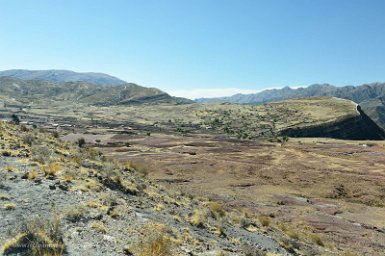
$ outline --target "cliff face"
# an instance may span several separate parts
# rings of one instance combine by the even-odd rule
[[[290,128],[282,130],[280,134],[284,136],[295,137],[324,137],[340,139],[359,140],[381,140],[385,139],[385,131],[381,128],[370,118],[363,112],[360,106],[356,106],[360,114],[355,117],[347,118],[336,122],[326,123],[319,125],[311,127],[301,128]]]

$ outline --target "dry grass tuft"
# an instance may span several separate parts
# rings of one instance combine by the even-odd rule
[[[0,255],[4,255],[6,253],[10,252],[15,249],[19,247],[24,243],[26,236],[26,234],[24,233],[19,233],[14,237],[8,240],[1,246],[0,251]]]
[[[149,223],[144,229],[146,236],[140,241],[129,249],[132,251],[138,256],[166,256],[173,255],[172,250],[174,244],[170,238],[166,233],[166,229],[164,225],[159,223]]]
[[[325,245],[321,237],[317,234],[313,233],[312,235],[311,233],[309,237],[310,239],[311,240],[320,246],[324,246]]]
[[[194,210],[193,214],[192,215],[189,220],[192,225],[199,227],[204,227],[204,224],[208,221],[207,214],[204,210]]]
[[[74,178],[72,176],[68,175],[67,175],[63,177],[63,180],[68,183],[71,183],[72,182]]]
[[[65,213],[66,219],[73,222],[77,222],[83,219],[86,213],[86,210],[83,205],[77,205],[79,206],[74,206],[70,208],[66,209]]]
[[[30,172],[28,172],[27,176],[28,180],[35,180],[38,176],[38,172],[34,170]]]
[[[45,174],[46,177],[52,177],[56,176],[56,175],[61,169],[61,165],[58,163],[53,163],[47,166],[43,166],[42,169]]]
[[[75,155],[73,158],[73,163],[74,161],[75,166],[79,168],[81,165],[81,157],[79,155]]]
[[[23,223],[21,230],[17,235],[3,244],[0,250],[0,255],[7,255],[12,254],[35,256],[61,256],[65,254],[65,246],[60,228],[61,221],[59,216],[55,212],[50,220],[46,224],[36,219],[29,220]]]
[[[14,171],[14,167],[9,165],[8,165],[4,167],[5,170],[9,172],[10,172]]]
[[[7,210],[12,210],[16,208],[16,204],[12,203],[8,203],[4,204],[3,208]]]
[[[154,208],[155,211],[160,212],[165,208],[165,205],[161,203],[158,203]]]
[[[86,205],[87,205],[87,207],[96,209],[105,207],[104,205],[98,202],[92,201],[88,201]]]
[[[260,215],[258,218],[258,219],[262,225],[262,226],[266,227],[270,225],[271,221],[269,217],[268,216]]]
[[[103,222],[99,221],[93,221],[90,223],[90,227],[100,233],[105,234],[109,231],[108,230],[106,226],[105,226]]]
[[[11,198],[8,194],[0,193],[0,200],[5,201],[12,199]]]
[[[136,170],[136,171],[140,173],[144,176],[147,176],[149,172],[148,168],[144,163],[138,162],[131,162],[131,164],[130,164],[132,168]]]
[[[209,204],[209,207],[212,217],[216,219],[222,218],[226,215],[226,211],[224,209],[222,205],[216,202],[213,202]]]

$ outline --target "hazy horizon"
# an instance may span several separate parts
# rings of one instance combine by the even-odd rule
[[[312,85],[317,84],[328,84],[334,86],[340,87],[347,86],[358,86],[362,84],[344,84],[340,85],[323,82],[315,82],[310,84],[304,85],[296,85],[292,86],[288,85],[273,87],[262,87],[258,90],[238,88],[233,87],[226,88],[190,89],[191,90],[186,89],[164,90],[164,91],[172,96],[185,98],[189,99],[194,100],[202,98],[210,98],[227,97],[232,96],[238,94],[255,94],[266,90],[281,89],[285,87],[288,87],[292,89],[305,88]],[[99,72],[89,71],[79,72],[75,70],[61,69],[48,69],[54,71],[68,71],[78,73],[94,73],[98,74],[111,75],[103,72]],[[132,83],[140,85],[140,86],[157,88],[150,85],[147,86],[139,84],[134,81],[126,81],[120,78],[121,77],[111,76],[124,81],[128,83]],[[44,71],[46,70],[23,69],[10,69],[13,70],[17,70],[40,71]],[[364,84],[368,84],[382,82],[384,81],[371,81],[371,82],[362,83]],[[11,71],[9,70],[0,70],[0,72],[5,71]]]

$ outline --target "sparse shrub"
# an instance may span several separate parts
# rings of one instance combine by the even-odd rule
[[[132,195],[137,195],[139,192],[138,186],[134,183],[133,182],[123,181],[125,182],[121,182],[122,188],[123,186],[124,192],[125,192]]]
[[[147,167],[144,163],[138,162],[132,162],[131,165],[132,168],[138,172],[142,174],[144,175],[142,176],[147,176],[149,172]]]
[[[291,238],[294,239],[298,240],[299,238],[299,234],[295,231],[292,229],[288,228],[285,233]]]
[[[91,179],[87,179],[87,182],[85,183],[85,187],[92,191],[98,192],[102,190],[102,186],[98,181]]]
[[[129,249],[134,252],[136,256],[166,256],[173,255],[172,250],[174,245],[172,241],[166,234],[166,230],[164,225],[159,223],[151,223],[144,228],[146,236],[136,244]]]
[[[42,169],[45,174],[45,176],[49,176],[52,177],[56,176],[57,172],[59,172],[61,168],[61,165],[58,163],[53,163],[47,166],[43,166]]]
[[[93,221],[90,223],[90,227],[95,230],[99,232],[99,233],[106,234],[108,231],[107,227],[102,223],[104,222],[98,221]]]
[[[271,221],[269,217],[268,216],[264,216],[262,215],[258,217],[258,219],[262,225],[262,226],[266,227],[269,226]]]
[[[217,256],[227,256],[228,254],[222,251],[218,252],[214,255]]]
[[[75,155],[74,157],[73,155],[73,161],[77,167],[80,167],[81,165],[81,157],[79,155]]]
[[[123,167],[125,171],[129,171],[132,167],[133,169],[132,164],[133,164],[131,160],[125,160],[127,161],[123,161],[122,164]]]
[[[189,220],[191,224],[198,227],[203,228],[205,223],[207,222],[207,213],[203,210],[199,210],[195,209]]]
[[[37,178],[38,174],[38,172],[34,170],[29,172],[28,171],[27,176],[28,180],[35,180]]]
[[[14,124],[19,125],[20,124],[20,120],[18,116],[16,114],[12,114],[11,118]]]
[[[248,208],[242,208],[241,210],[242,216],[246,218],[250,218],[251,216],[250,212]]]
[[[27,132],[28,130],[28,129],[25,125],[21,125],[20,128],[21,131],[23,132]]]
[[[27,134],[23,136],[22,139],[23,143],[28,145],[31,146],[32,146],[34,139],[34,137],[32,135],[28,134]]]
[[[65,246],[62,233],[60,229],[60,219],[59,214],[53,213],[52,219],[48,220],[45,224],[39,219],[33,219],[25,221],[15,237],[9,240],[1,247],[0,252],[1,255],[7,255],[12,254],[35,256],[45,256],[49,255],[54,256],[60,256],[65,254]]]
[[[84,147],[86,143],[85,139],[83,138],[79,138],[77,141],[78,146],[80,147]]]
[[[63,170],[62,173],[63,180],[68,183],[72,182],[74,179],[74,177],[79,177],[79,171],[73,168],[67,168]]]
[[[288,230],[288,226],[283,223],[279,223],[278,225],[277,223],[277,227],[283,231],[284,232],[286,232]]]
[[[97,149],[93,148],[89,148],[88,150],[89,156],[90,158],[96,160],[99,155],[99,151]]]
[[[68,208],[65,212],[66,219],[72,222],[77,222],[81,220],[85,217],[86,213],[86,210],[83,205],[79,205],[75,206]]]
[[[324,246],[324,243],[321,237],[317,234],[314,233],[310,235],[309,238],[313,241],[320,246]]]
[[[93,201],[88,201],[86,205],[87,205],[87,207],[96,209],[104,207],[103,206],[103,205],[97,202]]]
[[[224,228],[224,223],[222,222],[218,225],[214,226],[214,228],[213,233],[219,236],[219,237],[226,236]]]
[[[165,205],[161,203],[158,203],[154,208],[155,211],[160,212],[165,208]]]
[[[240,218],[240,223],[239,221],[240,227],[245,229],[249,227],[251,224],[251,222],[249,218],[244,217]]]
[[[35,145],[37,146],[32,146],[31,150],[32,154],[32,160],[40,163],[43,164],[50,162],[51,159],[54,153],[54,152],[51,148],[44,146],[39,146]]]
[[[252,246],[246,243],[245,243],[243,244],[242,245],[242,250],[245,254],[247,256],[266,256],[267,254],[260,249],[254,246]]]
[[[212,216],[213,218],[218,219],[224,217],[226,215],[226,211],[224,210],[222,205],[216,202],[213,202],[209,204],[209,208]]]
[[[106,206],[112,205],[116,205],[117,203],[117,199],[118,199],[116,194],[111,192],[103,192],[100,194],[100,198],[103,204],[104,205],[108,205]]]
[[[333,191],[329,197],[334,198],[339,198],[348,197],[348,193],[346,187],[342,184],[338,184],[334,187]]]
[[[9,165],[8,165],[4,167],[5,170],[9,172],[10,172],[14,171],[14,167]]]
[[[16,208],[16,204],[12,203],[5,203],[3,208],[7,210],[12,210]]]
[[[6,194],[0,193],[0,200],[5,201],[9,200],[12,198],[10,196]]]
[[[300,244],[297,241],[285,238],[280,241],[281,246],[286,249],[289,253],[293,253],[294,254],[296,253],[296,249],[298,250],[300,248]]]
[[[65,175],[63,178],[64,181],[68,183],[71,183],[73,181],[73,177],[70,175]]]
[[[111,218],[116,219],[120,217],[125,210],[126,212],[126,208],[123,206],[113,206],[115,207],[110,207],[110,208],[107,212],[107,213]]]
[[[55,130],[52,134],[53,137],[55,138],[59,138],[59,133],[56,131]]]

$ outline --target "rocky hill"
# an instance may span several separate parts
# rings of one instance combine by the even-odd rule
[[[126,82],[115,77],[106,74],[100,73],[91,72],[85,73],[81,73],[65,70],[33,70],[16,69],[12,70],[0,71],[0,77],[4,77],[4,76],[17,78],[25,80],[44,80],[56,83],[60,83],[81,81],[91,83],[97,85],[108,86],[125,84]]]
[[[83,81],[60,83],[55,83],[43,80],[25,80],[9,77],[0,77],[0,95],[8,97],[24,103],[28,103],[40,100],[61,100],[91,104],[108,106],[108,105],[131,104],[156,103],[164,102],[173,103],[188,103],[192,101],[186,99],[173,97],[158,89],[144,87],[130,83],[107,87],[103,87]]]

